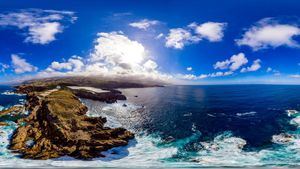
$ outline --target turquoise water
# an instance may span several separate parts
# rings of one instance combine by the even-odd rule
[[[300,110],[300,86],[268,85],[227,85],[225,86],[171,86],[160,88],[128,89],[122,90],[129,100],[112,104],[108,104],[82,99],[83,103],[89,108],[87,116],[105,116],[108,121],[106,125],[110,127],[124,127],[136,133],[136,139],[130,141],[128,146],[115,148],[103,153],[107,157],[86,161],[76,160],[69,157],[65,157],[49,160],[25,160],[18,158],[18,154],[13,154],[7,150],[8,140],[17,125],[8,119],[10,126],[1,127],[0,166],[17,166],[21,167],[44,166],[55,166],[60,167],[64,166],[91,167],[119,167],[125,165],[129,167],[221,167],[228,166],[232,167],[251,166],[298,166],[300,161],[300,113],[296,110]],[[15,104],[22,104],[23,96],[0,94],[0,104],[4,107]],[[3,100],[11,96],[11,102]],[[6,88],[0,92],[11,90]]]

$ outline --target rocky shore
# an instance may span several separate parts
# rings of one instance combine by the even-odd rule
[[[7,109],[0,111],[0,117],[5,116],[11,113],[16,113],[20,112],[24,110],[24,106],[20,105],[17,105],[13,106]]]
[[[127,98],[119,91],[118,90],[109,88],[105,88],[105,91],[107,92],[103,92],[99,93],[84,89],[73,89],[66,86],[54,85],[47,85],[49,84],[41,85],[25,84],[16,87],[16,91],[19,93],[29,95],[36,92],[43,92],[52,90],[57,88],[58,87],[62,89],[70,90],[73,94],[80,98],[89,99],[103,102],[110,103],[114,103],[118,101],[116,100],[126,100]]]
[[[100,93],[92,92],[88,90],[80,89],[81,90],[76,90],[72,89],[72,91],[77,97],[81,98],[94,100],[109,103],[114,103],[118,101],[116,100],[126,100],[127,98],[123,95],[122,95],[120,91],[114,90],[107,90],[107,92]]]
[[[123,128],[113,128],[103,127],[107,119],[100,117],[86,117],[87,107],[80,102],[79,97],[103,101],[111,103],[121,99],[125,99],[127,98],[117,91],[109,91],[103,94],[90,92],[82,90],[75,91],[64,87],[54,88],[54,86],[40,86],[22,85],[16,88],[18,92],[27,94],[27,102],[25,105],[25,109],[31,111],[30,115],[18,120],[19,127],[17,129],[13,134],[9,148],[15,152],[20,153],[22,158],[37,159],[44,159],[55,158],[67,155],[68,156],[80,159],[89,159],[104,156],[100,153],[114,147],[123,146],[127,145],[129,140],[134,138],[134,134]]]

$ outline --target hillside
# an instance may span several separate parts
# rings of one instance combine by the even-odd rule
[[[135,81],[123,79],[124,80],[109,79],[105,79],[100,77],[94,76],[74,76],[72,77],[61,77],[49,78],[39,79],[29,80],[22,83],[25,84],[29,84],[37,86],[51,86],[51,85],[55,86],[59,85],[64,86],[83,86],[99,88],[115,89],[116,88],[133,88],[154,87],[160,87],[165,85],[157,82],[141,81]]]

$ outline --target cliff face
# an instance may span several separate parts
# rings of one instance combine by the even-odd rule
[[[66,89],[72,91],[77,97],[81,98],[94,100],[109,103],[113,103],[118,101],[116,100],[126,100],[126,97],[119,91],[115,89],[105,88],[107,92],[98,93],[83,89],[73,89],[69,88],[66,86],[62,86],[63,89]],[[44,92],[52,90],[56,88],[57,86],[52,84],[50,85],[47,83],[43,83],[45,84],[24,84],[16,87],[16,91],[19,93],[30,95],[31,95],[36,92]],[[30,97],[28,98],[32,99],[34,98]]]
[[[127,98],[118,91],[116,90],[112,90],[105,92],[101,93],[97,93],[86,90],[76,90],[72,89],[72,91],[77,97],[82,98],[94,100],[109,103],[114,103],[118,101],[116,100],[126,100]]]
[[[123,146],[128,144],[128,140],[134,138],[133,134],[125,129],[121,128],[112,129],[104,126],[106,119],[101,117],[90,117],[86,116],[87,109],[71,91],[65,90],[57,90],[57,89],[44,93],[28,93],[28,104],[25,106],[33,112],[28,117],[18,120],[21,125],[15,132],[11,140],[10,149],[22,154],[22,158],[39,159],[45,159],[54,158],[66,155],[81,159],[88,159],[96,157],[102,157],[101,152],[117,146]]]

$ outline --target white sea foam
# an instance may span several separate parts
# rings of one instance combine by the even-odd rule
[[[204,148],[198,152],[198,157],[195,158],[195,161],[198,161],[199,164],[203,166],[229,166],[250,165],[256,164],[259,162],[259,158],[257,158],[258,153],[254,152],[246,152],[242,150],[245,145],[247,144],[245,140],[237,137],[235,137],[229,132],[224,132],[224,134],[218,136],[211,142],[201,142],[201,146],[202,144]]]
[[[119,101],[116,103],[109,104],[96,101],[94,101],[86,99],[81,99],[83,103],[87,106],[89,110],[88,109],[87,115],[91,117],[100,117],[98,116],[106,117],[107,121],[106,126],[115,128],[116,127],[121,127],[121,126],[129,129],[136,123],[141,119],[139,111],[143,109],[141,106],[137,106],[133,104],[129,103],[125,101]],[[125,104],[128,106],[123,106]]]
[[[186,113],[182,115],[185,117],[193,116],[192,115],[192,113]]]
[[[177,148],[173,147],[169,147],[159,148],[156,144],[161,141],[159,138],[155,138],[150,136],[137,136],[135,140],[131,140],[127,146],[114,148],[102,153],[102,154],[106,156],[105,158],[97,158],[90,161],[84,161],[78,160],[68,157],[60,158],[51,162],[51,166],[58,166],[63,167],[61,166],[84,167],[100,167],[98,166],[105,167],[147,167],[164,166],[162,159],[170,158],[178,152]]]
[[[13,156],[9,153],[9,149],[8,151],[7,147],[9,144],[9,140],[13,132],[16,128],[17,127],[16,123],[9,121],[7,121],[8,126],[0,126],[0,151],[1,157],[11,157]]]
[[[16,123],[10,122],[8,126],[1,126],[0,141],[0,167],[81,167],[129,167],[133,168],[158,167],[217,167],[232,166],[230,167],[273,165],[299,165],[300,157],[300,139],[299,137],[300,131],[296,131],[293,135],[293,139],[290,140],[284,134],[274,135],[272,141],[280,145],[268,149],[253,151],[245,151],[244,149],[247,144],[246,140],[235,136],[230,132],[226,132],[216,137],[211,141],[197,143],[197,141],[201,134],[197,129],[195,124],[192,125],[192,130],[194,134],[187,138],[175,140],[171,142],[166,142],[159,137],[154,135],[136,133],[136,138],[130,141],[127,146],[114,148],[101,153],[107,157],[101,158],[96,158],[91,161],[85,161],[79,160],[66,156],[55,159],[47,160],[32,160],[20,159],[16,154],[12,154],[7,148],[12,132],[16,127]],[[134,123],[142,119],[138,112],[142,107],[123,101],[117,103],[109,104],[82,99],[83,103],[87,105],[89,109],[87,116],[105,116],[108,120],[107,125],[111,127],[124,126],[130,129],[130,122]],[[174,158],[184,150],[185,144],[194,143],[202,146],[203,148],[198,150],[195,154],[187,156],[187,159],[174,160]],[[295,125],[300,125],[294,117],[291,121],[296,121]],[[287,142],[288,139],[288,144],[280,144],[283,142]],[[127,106],[123,106],[124,102]]]
[[[240,113],[236,113],[237,116],[252,116],[256,114],[258,112],[252,111],[250,112]]]
[[[96,158],[91,161],[78,160],[71,157],[66,156],[55,159],[47,160],[33,160],[19,159],[18,157],[11,155],[5,155],[5,158],[3,158],[3,154],[0,159],[0,166],[19,167],[68,167],[148,167],[163,166],[168,165],[163,162],[163,159],[170,158],[179,150],[175,147],[158,147],[157,143],[161,141],[159,138],[155,138],[150,136],[137,136],[135,140],[131,140],[127,146],[114,148],[102,153],[107,157],[101,158]]]
[[[16,93],[12,91],[7,91],[0,93],[3,95],[14,95],[21,96],[25,96],[25,94]]]
[[[207,115],[211,117],[217,117],[215,115],[211,114],[208,113]]]
[[[19,103],[23,105],[24,103],[25,105],[26,100],[24,99],[19,99]]]
[[[290,124],[295,125],[299,127],[300,127],[300,116],[293,118],[290,122]]]
[[[232,132],[224,132],[224,133],[216,137],[212,141],[208,142],[203,142],[199,143],[203,146],[203,149],[199,150],[196,157],[192,157],[191,161],[196,162],[199,166],[204,167],[232,167],[253,166],[276,165],[299,165],[297,160],[300,160],[300,152],[298,151],[300,148],[300,139],[295,137],[290,140],[289,144],[283,144],[279,143],[283,146],[279,147],[275,147],[270,149],[266,149],[254,151],[247,151],[243,150],[243,149],[247,143],[244,139],[237,137],[233,136]],[[285,142],[287,138],[282,135],[276,135],[279,137],[273,139],[277,141],[282,141],[283,137]],[[187,167],[193,165],[189,163],[190,164],[185,164]]]
[[[203,142],[199,143],[205,147],[199,151],[193,159],[182,161],[170,161],[167,159],[171,159],[178,154],[185,144],[198,140],[201,134],[194,129],[195,133],[190,137],[182,139],[163,145],[163,140],[156,136],[150,135],[137,135],[135,140],[131,140],[127,146],[114,148],[102,153],[107,157],[101,158],[96,158],[91,161],[85,161],[79,160],[66,156],[55,159],[47,160],[31,160],[21,159],[7,150],[8,140],[14,128],[5,128],[1,127],[1,131],[4,131],[4,135],[1,134],[0,146],[0,150],[2,154],[0,160],[0,167],[10,166],[11,167],[121,167],[133,167],[137,168],[152,167],[205,167],[228,166],[240,166],[271,165],[276,165],[297,164],[298,155],[290,156],[289,152],[294,151],[300,148],[300,142],[296,141],[289,146],[276,150],[268,150],[246,152],[242,148],[246,145],[246,141],[240,138],[234,136],[229,132],[220,135],[210,142]]]
[[[279,144],[287,144],[293,141],[295,140],[293,139],[295,139],[293,135],[284,133],[282,133],[278,135],[273,135],[272,138],[272,142]]]
[[[286,110],[287,114],[289,117],[295,115],[299,114],[299,111],[295,110]]]
[[[87,161],[79,160],[66,156],[60,158],[47,160],[36,160],[20,159],[17,154],[11,153],[7,148],[9,143],[9,139],[17,125],[11,121],[8,126],[0,127],[1,132],[0,139],[0,167],[100,167],[118,167],[122,166],[131,167],[165,166],[163,159],[170,158],[177,153],[178,149],[176,146],[170,146],[162,147],[158,146],[163,142],[159,137],[148,135],[141,135],[137,134],[134,140],[131,140],[127,146],[114,148],[101,153],[107,157],[103,158],[96,158],[91,161]],[[123,107],[123,102],[111,104],[102,103],[83,99],[82,100],[90,109],[88,113],[89,116],[104,116],[108,118],[108,125],[112,127],[123,126],[114,115],[124,115],[125,119],[131,111],[134,111],[140,107],[127,103],[127,107]],[[112,111],[116,114],[111,115]]]

